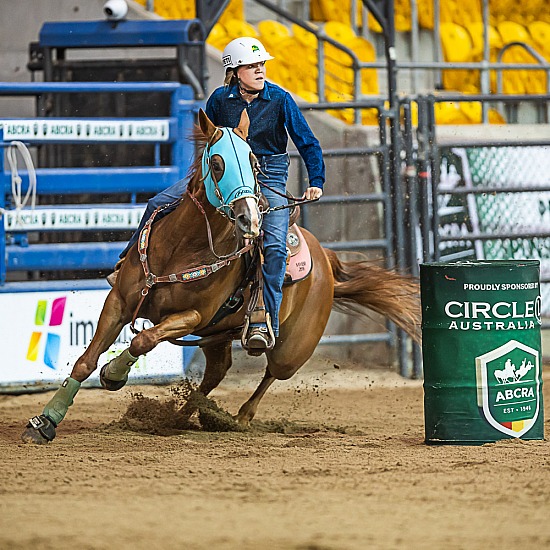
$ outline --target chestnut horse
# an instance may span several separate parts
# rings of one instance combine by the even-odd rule
[[[161,342],[193,334],[203,338],[201,346],[206,358],[206,368],[199,390],[206,395],[219,385],[232,363],[232,342],[245,320],[245,306],[228,315],[212,326],[211,320],[244,278],[250,242],[258,236],[262,216],[254,195],[259,195],[254,171],[256,162],[246,142],[249,122],[245,110],[236,129],[216,128],[201,110],[198,121],[205,141],[204,153],[198,157],[190,176],[187,193],[174,211],[145,229],[123,263],[116,283],[106,299],[95,334],[87,350],[76,362],[71,373],[45,408],[43,414],[31,419],[23,435],[23,440],[41,444],[52,440],[57,426],[64,417],[81,383],[96,369],[99,356],[111,346],[125,325],[137,316],[149,319],[155,325],[134,336],[128,349],[103,367],[100,378],[105,389],[116,390],[125,385],[131,366],[140,355],[150,352]],[[356,313],[364,307],[382,314],[416,338],[419,324],[418,287],[412,278],[360,261],[341,262],[333,251],[324,249],[310,232],[302,230],[312,255],[313,269],[308,277],[294,284],[286,286],[280,312],[280,334],[273,349],[267,352],[267,366],[265,376],[252,396],[239,410],[235,420],[245,425],[253,418],[262,397],[273,382],[290,378],[312,355],[324,331],[333,305]],[[232,142],[224,153],[215,149],[228,139]],[[229,189],[224,189],[233,168]],[[158,278],[159,273],[174,274]],[[231,194],[234,200],[224,200]]]

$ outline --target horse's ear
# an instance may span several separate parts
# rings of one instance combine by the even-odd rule
[[[247,110],[246,108],[242,111],[238,127],[237,128],[244,139],[246,140],[248,136],[248,132],[250,124],[250,120],[248,114],[247,115]]]
[[[210,120],[204,111],[201,108],[199,111],[199,124],[202,131],[207,140],[210,140],[216,131],[216,127]]]

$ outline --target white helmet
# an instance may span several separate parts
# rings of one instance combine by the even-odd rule
[[[242,65],[247,65],[269,60],[274,59],[266,50],[262,43],[257,39],[249,37],[241,37],[230,42],[223,51],[222,56],[222,60],[224,68],[236,68]]]

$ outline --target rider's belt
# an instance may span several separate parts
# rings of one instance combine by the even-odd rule
[[[268,166],[272,163],[275,162],[279,163],[282,160],[287,160],[288,163],[289,156],[287,152],[283,154],[263,155],[256,155],[256,157],[261,166]]]

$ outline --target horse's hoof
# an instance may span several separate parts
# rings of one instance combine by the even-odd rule
[[[101,368],[99,379],[100,377],[100,382],[103,388],[109,391],[117,391],[121,389],[121,388],[125,386],[128,380],[128,375],[123,380],[117,381],[109,380],[104,374],[108,363]]]
[[[56,431],[54,423],[44,415],[40,415],[32,418],[30,420],[21,436],[22,441],[26,443],[31,443],[39,445],[47,444],[54,439],[56,435]]]

